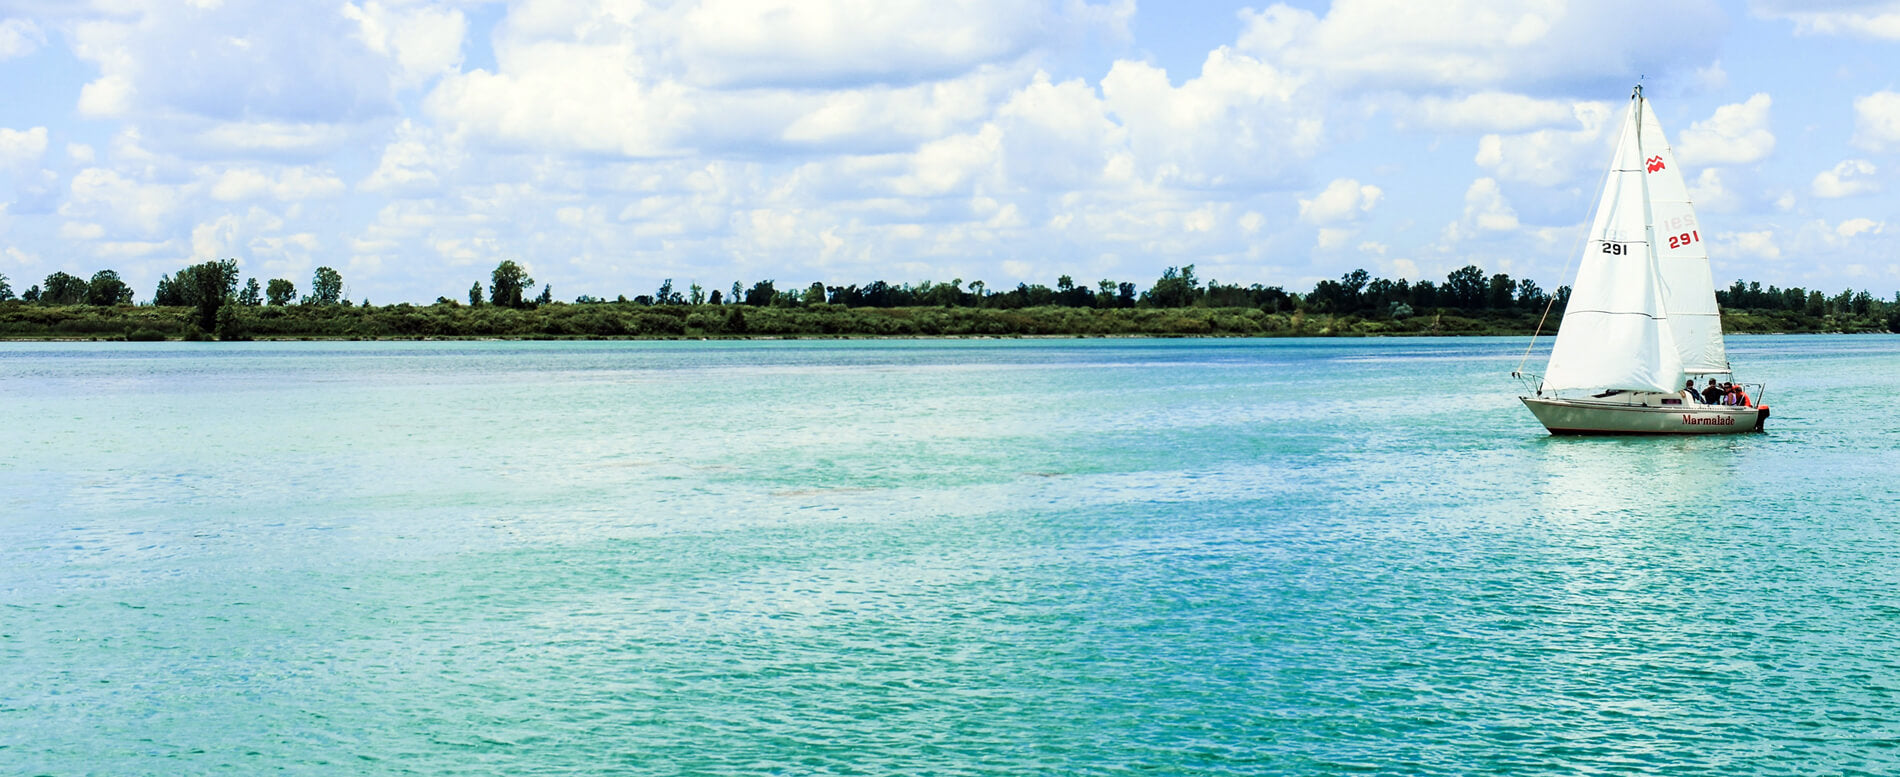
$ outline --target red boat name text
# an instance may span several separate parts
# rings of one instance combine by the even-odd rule
[[[1682,417],[1684,425],[1731,425],[1735,424],[1735,418],[1729,415],[1713,416],[1697,416],[1683,413]]]

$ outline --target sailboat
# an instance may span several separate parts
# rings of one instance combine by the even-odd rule
[[[1639,85],[1635,90],[1604,184],[1578,272],[1543,376],[1513,373],[1529,382],[1533,392],[1519,398],[1552,434],[1701,434],[1761,431],[1770,412],[1759,400],[1763,386],[1754,383],[1743,404],[1705,403],[1695,382],[1732,375],[1725,348],[1708,255],[1680,170]]]

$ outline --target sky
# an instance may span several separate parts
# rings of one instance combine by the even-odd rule
[[[1690,185],[1718,280],[1894,294],[1900,280],[1900,3],[1844,0],[1608,0],[1259,2],[1103,0],[0,0],[0,269],[18,293],[52,273],[114,269],[147,301],[161,276],[193,263],[234,257],[246,277],[291,279],[304,291],[318,265],[341,271],[349,298],[380,304],[462,298],[502,260],[518,261],[558,299],[650,295],[664,280],[699,285],[983,281],[990,290],[1031,283],[1130,281],[1146,289],[1165,268],[1195,264],[1198,278],[1301,290],[1361,267],[1380,277],[1437,280],[1468,263],[1554,287],[1567,282],[1631,87],[1641,81]]]

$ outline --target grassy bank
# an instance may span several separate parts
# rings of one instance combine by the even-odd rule
[[[227,339],[604,338],[1091,336],[1332,336],[1519,335],[1531,333],[1537,323],[1537,314],[1499,310],[1468,314],[1455,310],[1433,311],[1399,318],[1265,311],[1248,308],[1136,308],[1102,309],[1046,306],[1011,309],[947,307],[853,308],[825,304],[797,307],[642,305],[632,303],[554,304],[525,308],[447,304],[361,307],[336,305],[228,306],[216,331],[200,330],[192,307],[52,305],[0,302],[0,338],[136,340]],[[1725,311],[1724,324],[1728,332],[1779,333],[1888,331],[1887,322],[1872,318],[1814,317],[1783,311]]]
[[[228,321],[212,333],[198,328],[193,308],[145,306],[48,306],[0,302],[0,337],[15,339],[209,339],[221,334],[226,339],[606,338],[1038,336],[1348,336],[1528,333],[1536,323],[1535,315],[1431,313],[1394,319],[1300,313],[1272,313],[1250,308],[1148,308],[1102,309],[1045,306],[1014,309],[924,307],[856,308],[828,305],[793,307],[639,305],[630,303],[554,304],[522,309],[488,306],[438,305],[229,307]]]

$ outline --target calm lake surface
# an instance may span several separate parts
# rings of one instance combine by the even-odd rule
[[[1900,762],[1900,339],[1886,336],[1730,337],[1731,357],[1746,378],[1767,381],[1768,434],[1697,438],[1551,439],[1514,397],[1523,339],[481,343],[0,343],[0,774],[1334,774],[1894,774]]]

